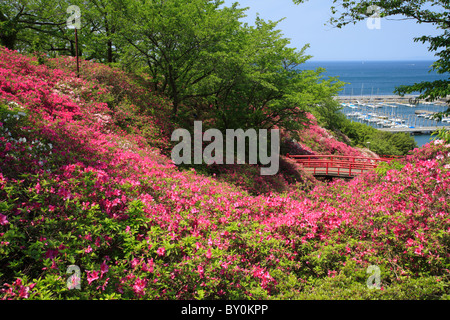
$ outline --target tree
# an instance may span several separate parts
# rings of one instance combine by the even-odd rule
[[[81,27],[78,31],[79,42],[79,56],[83,53],[86,60],[95,59],[101,62],[116,62],[121,43],[115,35],[117,28],[126,28],[127,25],[119,26],[117,22],[117,14],[125,5],[128,0],[93,0],[89,1],[79,0],[16,0],[0,2],[0,44],[10,49],[22,52],[30,52],[39,51],[51,54],[62,54],[75,56],[75,42],[73,31],[67,28],[67,21],[70,15],[66,9],[71,5],[79,6],[81,13]]]
[[[89,60],[94,59],[100,62],[107,63],[112,63],[119,62],[124,44],[123,40],[118,36],[118,32],[129,27],[129,23],[121,23],[119,19],[120,12],[126,8],[130,0],[94,0],[88,1],[78,0],[75,2],[72,0],[71,3],[76,4],[80,7],[82,14],[82,26],[80,36],[85,54],[85,58]]]
[[[304,46],[301,50],[289,47],[290,42],[277,29],[278,22],[266,21],[257,17],[254,27],[240,22],[246,9],[237,8],[237,2],[230,7],[222,7],[223,1],[197,0],[188,2],[177,0],[167,0],[163,2],[154,0],[146,0],[142,2],[130,2],[122,17],[124,23],[128,23],[131,27],[122,31],[121,35],[128,43],[128,56],[123,62],[132,61],[130,65],[134,70],[137,65],[145,66],[145,70],[153,77],[155,89],[169,96],[173,104],[173,115],[182,116],[186,110],[197,113],[201,111],[208,114],[210,119],[214,119],[214,126],[220,129],[243,128],[271,128],[276,126],[281,128],[298,129],[306,120],[305,111],[331,103],[341,84],[332,80],[322,80],[320,76],[323,70],[299,70],[298,66],[310,58],[304,53],[308,46]]]
[[[283,37],[280,30],[276,29],[278,22],[270,21],[266,22],[258,17],[255,23],[255,27],[243,26],[240,31],[242,33],[240,49],[236,58],[226,62],[224,70],[234,70],[230,73],[222,72],[217,75],[224,83],[228,83],[227,90],[222,91],[214,97],[214,105],[218,111],[217,118],[223,121],[218,125],[228,128],[235,126],[243,128],[267,128],[278,127],[294,131],[301,128],[307,120],[305,111],[315,111],[331,104],[337,104],[332,98],[338,91],[343,83],[339,82],[332,83],[337,79],[321,80],[323,69],[311,70],[299,70],[299,66],[310,58],[305,52],[309,45],[305,45],[301,50],[289,47],[290,41]]]
[[[128,61],[132,62],[131,67],[135,69],[136,65],[145,65],[147,71],[153,78],[156,91],[163,93],[171,98],[173,105],[173,114],[177,115],[180,104],[190,99],[206,97],[216,92],[205,92],[206,84],[214,81],[214,72],[222,57],[227,50],[227,41],[230,41],[230,36],[237,32],[240,25],[238,20],[243,14],[244,9],[239,9],[235,6],[222,8],[223,1],[196,0],[186,2],[181,0],[145,0],[141,1],[130,1],[121,16],[121,23],[131,26],[120,31],[120,35],[128,44]]]
[[[0,4],[0,44],[12,50],[30,48],[43,41],[43,37],[58,36],[58,31],[60,27],[66,24],[66,19],[61,13],[61,8],[58,2],[47,0],[15,0],[13,1],[2,1]]]
[[[392,17],[395,19],[409,19],[414,20],[418,23],[429,23],[436,26],[436,28],[442,30],[441,34],[437,36],[424,36],[413,39],[416,42],[428,43],[428,49],[432,52],[436,52],[435,56],[439,58],[432,64],[432,69],[441,74],[450,73],[450,2],[447,0],[414,0],[410,1],[390,0],[380,0],[376,1],[366,0],[333,0],[333,4],[338,4],[331,7],[332,14],[336,16],[331,18],[329,22],[338,28],[342,28],[345,25],[363,20],[372,15],[372,11],[367,9],[371,6],[378,6],[380,17]],[[450,79],[427,82],[423,82],[408,86],[403,85],[396,88],[395,92],[400,95],[415,92],[420,92],[419,99],[424,99],[431,101],[440,98],[447,98],[450,94]],[[306,0],[292,0],[298,4]]]

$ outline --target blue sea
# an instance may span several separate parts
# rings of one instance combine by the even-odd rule
[[[395,87],[402,85],[410,85],[421,82],[426,81],[444,80],[449,78],[450,74],[439,74],[431,69],[432,61],[417,60],[419,61],[308,61],[300,66],[299,69],[315,69],[320,67],[326,69],[323,74],[324,78],[331,77],[337,77],[342,81],[347,83],[339,94],[341,96],[352,96],[357,100],[360,96],[368,97],[372,96],[393,95]],[[443,106],[424,104],[419,104],[413,108],[399,104],[391,108],[389,107],[377,108],[376,113],[392,116],[399,117],[406,120],[411,125],[426,124],[426,120],[416,118],[415,110],[425,110],[438,112],[448,109]],[[414,135],[415,139],[419,146],[429,142],[431,136],[428,134],[424,135]],[[445,122],[428,123],[428,125],[450,125]],[[343,110],[344,113],[348,113],[352,110]]]

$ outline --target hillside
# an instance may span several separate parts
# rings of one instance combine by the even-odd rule
[[[255,194],[254,189],[260,182],[235,183],[240,177],[221,179],[176,167],[167,155],[171,126],[167,112],[171,106],[168,100],[145,89],[145,78],[132,76],[93,62],[84,62],[80,79],[70,72],[74,64],[72,58],[46,59],[25,56],[0,47],[0,298],[6,299],[363,299],[448,299],[450,276],[450,209],[450,143],[439,140],[416,150],[402,162],[356,178],[350,182],[336,181],[326,186],[301,173],[294,172],[292,183],[283,182],[296,167],[287,165],[279,177],[280,192]],[[333,139],[326,131],[315,125],[308,128],[310,132],[296,147],[307,152],[353,154],[361,152]],[[367,288],[367,267],[377,265],[381,271],[381,290]],[[80,269],[72,276],[66,272],[71,264]],[[312,190],[303,188],[307,180]]]

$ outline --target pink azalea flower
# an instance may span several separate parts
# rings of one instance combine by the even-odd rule
[[[9,223],[6,216],[0,213],[0,225],[5,225]]]
[[[95,271],[86,271],[87,275],[87,280],[89,285],[94,281],[98,279],[99,279],[99,272],[94,270]]]
[[[144,291],[147,284],[148,279],[143,279],[137,278],[133,286],[133,291],[134,291],[136,295],[141,296],[145,294],[145,291]]]
[[[48,249],[45,255],[45,258],[48,259],[53,259],[58,255],[59,251],[56,249]]]
[[[147,263],[143,263],[142,270],[142,271],[147,272],[153,272],[153,264],[154,266],[153,258],[149,259],[151,260],[146,260],[149,262]]]
[[[42,189],[40,184],[39,181],[35,187],[36,193],[39,194]]]
[[[421,244],[418,246],[419,247],[415,249],[414,253],[418,254],[419,255],[423,255],[422,251],[423,247],[423,245]]]
[[[10,144],[12,143],[7,142],[5,146],[4,152],[5,151],[6,152],[10,150],[11,150],[12,145]]]
[[[103,277],[104,274],[108,272],[109,268],[105,261],[103,261],[101,265],[100,272],[101,272],[101,276],[99,277]]]
[[[197,270],[197,272],[201,275],[205,274],[204,273],[204,268],[200,265],[198,265]]]
[[[26,286],[21,286],[20,290],[19,291],[19,297],[22,298],[27,299],[29,296],[29,292],[30,288]]]
[[[131,265],[133,269],[134,268],[138,265],[139,265],[140,261],[139,259],[135,258],[131,261]]]
[[[165,254],[165,248],[163,247],[161,247],[157,249],[157,254],[160,256],[164,256]]]

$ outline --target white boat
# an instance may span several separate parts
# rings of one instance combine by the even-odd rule
[[[389,119],[389,120],[395,123],[401,123],[405,122],[405,120],[398,118],[393,118]]]

